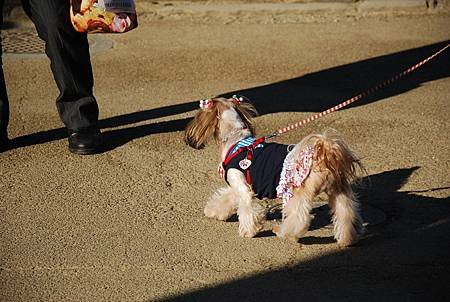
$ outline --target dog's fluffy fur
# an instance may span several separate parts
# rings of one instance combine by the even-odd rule
[[[329,205],[332,211],[335,237],[340,246],[349,246],[356,242],[363,231],[362,221],[358,211],[358,206],[351,185],[356,178],[356,169],[361,166],[360,161],[339,136],[334,133],[327,132],[323,134],[313,134],[306,137],[291,150],[297,158],[305,147],[313,147],[314,154],[310,173],[300,187],[294,189],[294,195],[283,208],[283,219],[281,224],[274,227],[273,231],[279,237],[297,241],[309,228],[311,217],[312,201],[316,195],[325,191],[329,197]],[[203,148],[209,139],[213,137],[218,146],[222,163],[230,147],[245,137],[254,136],[254,126],[252,117],[256,112],[251,104],[244,102],[232,102],[233,99],[213,98],[209,107],[199,111],[195,117],[188,125],[185,132],[185,141],[192,147],[198,149]],[[261,229],[265,213],[263,208],[253,200],[253,190],[247,183],[244,174],[236,169],[229,169],[227,176],[229,186],[217,190],[210,198],[205,206],[204,213],[208,217],[224,221],[237,212],[239,220],[239,235],[245,237],[254,237]]]

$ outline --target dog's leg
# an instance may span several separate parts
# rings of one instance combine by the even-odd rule
[[[247,189],[246,191],[240,190],[239,193],[238,204],[238,208],[237,212],[239,220],[239,235],[242,237],[254,237],[262,228],[262,221],[264,217],[264,208],[258,204],[252,202],[252,192]]]
[[[341,191],[330,194],[329,204],[333,215],[333,219],[335,238],[340,246],[349,246],[357,242],[360,235],[364,232],[364,228],[362,224],[362,220],[359,214],[358,204],[351,188],[349,187]]]
[[[294,195],[284,207],[283,210],[283,219],[282,224],[273,228],[273,232],[279,237],[296,241],[308,231],[312,217],[311,213],[313,199],[320,188],[324,177],[321,173],[312,172],[305,180],[301,187],[294,190]]]
[[[239,171],[235,169],[230,169],[228,172],[228,180],[236,195],[236,199],[238,207],[237,212],[239,220],[239,235],[242,237],[253,237],[262,229],[262,221],[265,216],[264,208],[258,204],[252,202],[253,193],[251,189],[247,184],[244,175]]]
[[[306,233],[309,227],[312,217],[310,213],[312,208],[311,203],[311,197],[305,192],[301,190],[297,190],[294,195],[284,207],[283,210],[283,221],[281,225],[273,227],[273,231],[278,237],[291,240],[296,242],[304,233]]]
[[[209,199],[204,209],[204,212],[207,217],[212,218],[223,221],[228,219],[231,216],[236,213],[236,199],[234,195],[231,187],[225,187],[217,190]]]

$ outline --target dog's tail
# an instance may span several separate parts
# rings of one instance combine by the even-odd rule
[[[314,148],[313,169],[328,170],[331,174],[336,185],[341,188],[345,188],[351,185],[351,183],[358,179],[358,172],[360,171],[364,172],[364,169],[358,156],[351,150],[340,136],[334,131],[328,130],[321,134],[312,134],[304,138],[296,147],[293,151],[298,148],[298,152],[307,146]]]

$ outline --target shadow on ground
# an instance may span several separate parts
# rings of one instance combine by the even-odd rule
[[[385,172],[370,176],[370,182],[364,181],[368,185],[359,191],[362,203],[369,203],[381,209],[387,214],[388,218],[383,225],[369,228],[367,236],[355,247],[343,249],[339,252],[305,262],[294,264],[275,270],[268,267],[266,272],[207,288],[191,292],[175,297],[170,297],[160,301],[170,302],[183,301],[338,301],[442,301],[447,300],[448,274],[450,267],[448,253],[450,246],[450,198],[433,198],[399,190],[409,177],[419,167],[413,167]],[[302,244],[328,244],[332,239],[305,237]],[[437,190],[449,188],[433,188]]]
[[[229,97],[237,93],[244,95],[252,101],[260,114],[283,112],[321,112],[377,85],[407,69],[441,49],[450,43],[450,40],[404,51],[386,55],[340,66],[305,75],[297,78],[239,91],[233,91],[222,96]],[[373,94],[352,104],[348,108],[361,106],[409,91],[418,87],[423,83],[450,76],[450,70],[448,62],[450,62],[450,50],[447,50],[426,64],[416,71]]]
[[[237,93],[247,96],[254,104],[260,114],[266,114],[280,112],[318,112],[323,111],[388,79],[434,53],[448,44],[450,40],[369,59],[340,66],[308,74],[297,78],[271,84],[222,94],[227,97]],[[412,90],[426,82],[450,76],[450,69],[448,65],[450,58],[450,51],[446,51],[428,63],[412,74],[405,77],[380,91],[353,104],[349,107],[361,106]],[[106,151],[112,150],[134,139],[157,133],[180,131],[184,129],[190,119],[186,118],[114,130],[105,131]],[[131,113],[104,119],[99,122],[102,129],[118,127],[158,118],[167,117],[198,109],[197,101]],[[67,137],[66,128],[59,128],[18,137],[12,140],[12,148],[16,148],[49,142]]]

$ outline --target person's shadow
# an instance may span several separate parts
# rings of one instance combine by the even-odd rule
[[[279,112],[318,112],[323,111],[388,79],[429,56],[450,43],[450,39],[442,42],[364,60],[308,74],[292,79],[242,90],[223,93],[222,96],[228,97],[236,93],[243,95],[250,99],[261,115]],[[447,50],[413,73],[404,77],[379,91],[354,103],[350,107],[361,106],[412,90],[426,82],[450,76],[450,51]],[[104,131],[106,145],[105,152],[116,148],[132,140],[153,134],[178,131],[183,131],[191,118],[185,118]],[[189,102],[125,114],[100,120],[99,124],[102,129],[108,129],[175,115],[198,109],[198,101]],[[12,148],[16,148],[49,142],[67,137],[67,132],[65,128],[58,128],[17,137],[12,140]]]
[[[419,166],[388,171],[369,176],[363,180],[364,186],[358,189],[362,205],[368,204],[383,211],[387,218],[382,224],[368,227],[367,235],[354,247],[343,249],[330,253],[321,253],[312,259],[274,269],[269,266],[261,272],[224,283],[159,300],[167,302],[186,301],[259,301],[431,301],[447,301],[448,274],[450,267],[448,252],[450,248],[450,198],[436,198],[424,196],[425,192],[449,190],[450,187],[434,188],[424,188],[418,191],[400,191],[414,171],[420,171]],[[331,244],[336,241],[331,237],[318,237],[310,236],[302,239],[297,243],[300,253],[303,245]],[[255,238],[251,240],[274,240],[274,238]],[[215,244],[213,239],[209,244]]]

